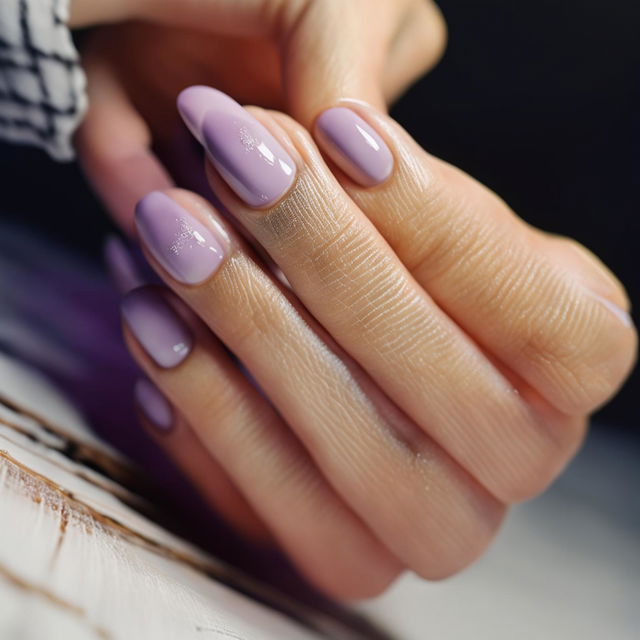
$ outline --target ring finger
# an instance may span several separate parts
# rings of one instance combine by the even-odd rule
[[[444,576],[466,565],[486,546],[501,518],[504,508],[455,462],[390,403],[364,372],[322,337],[322,329],[279,283],[266,273],[247,252],[243,243],[231,233],[203,200],[185,192],[171,190],[170,195],[158,193],[148,195],[138,207],[137,224],[143,243],[151,253],[150,259],[163,278],[229,348],[240,359],[303,444],[328,482],[375,534],[403,563],[427,577]],[[412,429],[420,435],[420,449],[417,454],[402,438]],[[198,422],[190,419],[196,430]]]

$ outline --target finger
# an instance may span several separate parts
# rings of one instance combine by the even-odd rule
[[[559,259],[558,242],[553,242],[524,224],[494,194],[458,170],[424,152],[393,121],[364,106],[351,103],[348,111],[356,114],[360,126],[368,127],[393,154],[395,165],[388,178],[374,189],[364,188],[346,175],[353,174],[353,164],[367,159],[355,146],[339,148],[331,139],[331,128],[315,132],[324,149],[345,169],[340,179],[347,192],[378,228],[419,283],[452,318],[490,352],[541,393],[557,411],[578,416],[587,414],[608,399],[624,380],[633,362],[636,338],[629,319],[621,312],[627,303],[623,289],[593,262],[579,257]],[[610,304],[603,304],[590,286],[597,279],[599,285]],[[572,449],[579,434],[567,432],[566,446]],[[611,312],[611,304],[619,308],[620,312]],[[317,123],[322,128],[324,113]]]
[[[344,2],[344,0],[325,0],[320,2],[304,2],[301,9],[289,14],[279,35],[283,68],[283,85],[289,113],[305,126],[310,127],[317,114],[325,108],[336,103],[340,98],[349,97],[364,101],[386,110],[382,86],[382,78],[389,47],[397,25],[406,11],[406,2],[381,2],[374,0]]]
[[[381,388],[418,424],[437,440],[459,463],[502,500],[508,501],[527,493],[533,480],[530,459],[539,459],[554,443],[550,435],[533,424],[535,418],[511,385],[467,336],[438,308],[400,262],[370,223],[336,182],[304,130],[283,116],[277,121],[287,130],[281,141],[297,146],[281,153],[272,137],[229,99],[210,89],[185,90],[179,104],[188,121],[195,111],[206,115],[191,121],[208,135],[207,146],[225,180],[254,207],[245,204],[225,185],[215,171],[211,169],[212,186],[228,210],[238,217],[281,267],[297,295],[342,347],[373,377]],[[258,153],[269,157],[276,170],[264,168],[260,154],[249,161],[242,145],[241,162],[234,166],[235,127],[243,145],[249,140]],[[277,167],[281,159],[288,168],[297,164],[283,157],[299,154],[296,178]],[[517,429],[522,429],[531,437],[521,438]],[[194,90],[197,103],[187,101]],[[253,208],[264,200],[266,209]],[[217,132],[224,132],[224,136],[214,141]],[[473,437],[469,437],[469,425],[473,425]],[[218,121],[227,123],[218,129]]]
[[[271,539],[269,532],[222,469],[206,451],[203,445],[161,392],[147,378],[140,378],[135,384],[135,398],[141,420],[150,435],[165,451],[218,513],[241,533],[250,538],[264,542]],[[138,264],[132,252],[118,236],[113,235],[108,238],[104,249],[105,259],[114,283],[122,295],[149,283],[149,279],[142,266]]]
[[[283,88],[288,111],[308,127],[319,111],[345,96],[367,101],[381,109],[385,107],[381,81],[389,45],[407,9],[408,0],[349,0],[329,0],[293,2],[289,0],[214,0],[204,3],[191,3],[186,11],[183,2],[174,0],[160,4],[151,3],[146,14],[149,19],[172,24],[178,24],[232,36],[268,38],[279,47]]]
[[[129,100],[113,69],[99,56],[93,55],[90,48],[83,59],[88,80],[87,90],[89,101],[89,109],[75,137],[75,143],[83,171],[115,221],[128,233],[132,233],[132,223],[135,204],[144,194],[154,189],[169,188],[173,182],[151,149],[151,134],[146,124]]]
[[[272,540],[271,534],[221,467],[211,456],[197,437],[157,387],[146,378],[140,378],[135,385],[135,397],[141,419],[151,437],[172,459],[206,500],[211,504],[216,512],[240,533],[258,542],[265,543]]]
[[[124,299],[125,336],[132,354],[148,375],[176,407],[181,407],[184,416],[207,449],[224,469],[302,572],[317,586],[334,597],[349,598],[370,596],[380,593],[399,572],[400,566],[320,476],[312,461],[269,404],[245,378],[225,351],[202,325],[185,316],[180,318],[160,290],[144,288],[132,292]]]
[[[631,310],[631,303],[623,285],[602,261],[585,247],[572,239],[553,234],[533,230],[534,235],[538,236],[538,249],[563,270],[574,273],[588,291],[607,302],[614,313],[620,313],[620,309],[627,315]],[[620,316],[624,323],[628,322],[628,317]]]
[[[405,436],[410,426],[401,411],[378,403],[363,379],[365,373],[346,362],[322,338],[317,324],[289,293],[263,271],[223,227],[223,223],[206,203],[192,194],[174,190],[167,194],[152,193],[140,203],[136,219],[140,237],[156,270],[241,361],[316,462],[323,475],[354,512],[403,563],[427,577],[443,577],[465,566],[487,546],[505,509],[420,430],[419,449],[415,450]]]
[[[417,0],[413,2],[391,44],[384,66],[382,85],[386,103],[391,104],[412,84],[426,72],[437,64],[444,52],[447,40],[446,24],[438,7],[431,1]],[[338,100],[323,106],[327,107],[336,105],[346,96],[340,96]]]

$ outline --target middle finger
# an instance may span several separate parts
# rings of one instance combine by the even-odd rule
[[[536,419],[510,383],[495,368],[473,341],[440,309],[414,279],[375,228],[341,188],[303,128],[280,115],[277,120],[260,110],[247,111],[219,91],[197,86],[182,93],[178,106],[191,130],[204,144],[214,166],[208,165],[209,180],[220,201],[235,215],[278,264],[301,300],[326,329],[407,414],[498,497],[510,499],[529,483],[529,460],[539,460],[550,439],[534,424]],[[508,443],[508,459],[495,444],[496,440]]]

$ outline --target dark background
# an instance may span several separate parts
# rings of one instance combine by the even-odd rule
[[[440,66],[413,88],[394,109],[394,114],[429,151],[463,168],[500,194],[525,219],[541,228],[575,237],[601,257],[628,287],[636,309],[640,304],[638,190],[640,186],[640,3],[628,1],[550,0],[523,3],[512,0],[440,0],[449,28],[449,48]],[[57,165],[37,150],[0,145],[1,207],[22,222],[39,227],[51,237],[99,261],[102,239],[110,227],[74,165]],[[620,395],[599,416],[608,423],[639,429],[640,404],[634,395],[640,393],[640,377],[637,371]]]

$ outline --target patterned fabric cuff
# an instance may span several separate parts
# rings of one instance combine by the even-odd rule
[[[17,143],[30,144],[43,148],[56,160],[72,160],[75,154],[70,140],[86,109],[85,78],[67,25],[69,0],[0,0],[0,138]]]

